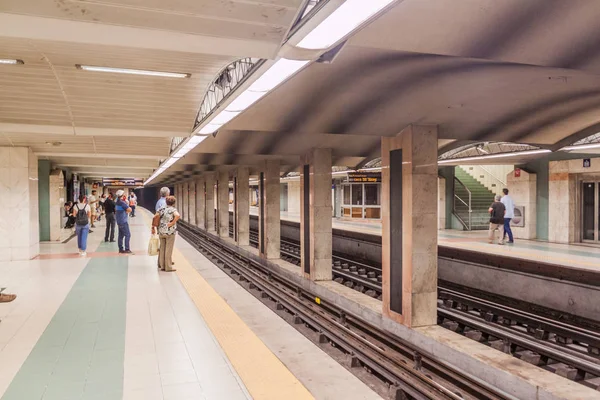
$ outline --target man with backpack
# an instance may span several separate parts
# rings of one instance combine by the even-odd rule
[[[495,200],[491,205],[489,209],[490,216],[489,241],[490,244],[493,243],[495,232],[497,229],[499,232],[499,245],[504,245],[504,219],[506,210],[505,206],[501,201],[501,196],[496,194]]]
[[[87,243],[87,239],[90,228],[90,221],[91,211],[89,206],[86,201],[87,200],[85,195],[81,194],[78,201],[73,208],[73,214],[72,214],[75,219],[75,223],[78,246],[80,256],[86,256]]]
[[[116,193],[117,198],[115,203],[116,207],[116,220],[118,228],[118,245],[120,254],[133,254],[130,248],[130,241],[131,235],[128,223],[128,215],[132,210],[129,206],[127,196],[125,195],[123,190],[118,190]]]

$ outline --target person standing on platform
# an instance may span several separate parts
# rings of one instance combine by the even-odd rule
[[[89,195],[88,202],[89,207],[90,205],[91,215],[91,228],[95,228],[95,223],[97,215],[97,208],[98,204],[97,191],[92,189],[92,193],[90,197]],[[90,233],[93,232],[90,229]]]
[[[104,208],[104,204],[106,200],[106,196],[104,193],[99,197],[98,216],[98,221],[101,221],[102,217],[105,213]]]
[[[106,224],[105,235],[104,241],[109,243],[109,236],[110,238],[110,242],[115,242],[114,237],[116,221],[115,212],[116,210],[112,192],[110,192],[104,203],[104,208]]]
[[[131,215],[131,217],[135,217],[135,212],[137,204],[137,197],[133,191],[130,192],[129,201],[129,205],[132,210]]]
[[[77,239],[79,252],[80,256],[86,256],[87,243],[87,239],[90,228],[90,223],[91,209],[90,205],[86,203],[86,196],[82,194],[79,197],[79,201],[73,208],[73,217],[75,217],[75,222]]]
[[[514,218],[514,203],[512,199],[509,195],[509,191],[506,187],[503,190],[504,195],[501,200],[505,207],[506,211],[504,217],[504,239],[508,234],[508,243],[510,244],[514,243],[513,235],[510,224],[512,218]]]
[[[176,199],[173,195],[166,198],[166,207],[162,207],[156,214],[160,219],[158,231],[160,241],[159,264],[159,268],[164,271],[171,272],[177,270],[172,267],[172,256],[176,234],[177,222],[180,218],[180,215],[175,207]]]
[[[155,219],[158,218],[156,215],[158,215],[158,211],[166,206],[166,199],[170,194],[170,189],[167,187],[162,187],[160,190],[160,197],[155,206],[155,212],[156,212]],[[158,226],[159,222],[155,224],[153,219],[153,225],[151,229],[151,234],[157,233]],[[157,261],[157,267],[161,270],[160,262],[161,256],[160,254],[161,250],[159,246],[159,253]]]
[[[133,254],[130,249],[130,241],[131,235],[128,222],[128,214],[132,211],[128,204],[126,195],[125,195],[123,190],[118,190],[116,193],[117,199],[115,203],[116,215],[116,220],[118,228],[118,245],[120,254]]]
[[[494,238],[496,229],[500,232],[499,238],[499,244],[504,246],[504,237],[503,233],[505,210],[506,210],[504,205],[501,201],[501,196],[496,194],[494,203],[492,203],[489,209],[490,216],[489,241],[490,244],[493,243]]]

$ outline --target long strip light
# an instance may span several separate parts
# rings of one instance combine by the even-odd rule
[[[15,59],[0,59],[0,64],[9,64],[11,65],[24,64],[23,60]]]
[[[567,146],[561,149],[561,151],[567,151],[586,150],[591,149],[600,148],[600,143],[588,143],[590,144],[575,145],[571,146]]]
[[[144,186],[148,184],[158,176],[169,168],[193,149],[204,140],[209,136],[203,135],[197,135],[191,137],[178,147],[177,151],[160,165],[154,172],[144,183]]]
[[[325,49],[336,43],[383,9],[396,0],[347,0],[298,43],[298,47],[309,49]]]
[[[282,58],[276,62],[259,78],[254,82],[222,111],[215,116],[209,123],[201,128],[198,133],[205,134],[211,134],[236,117],[272,90],[292,76],[309,63],[308,59],[300,61]]]
[[[76,64],[77,68],[82,70],[94,72],[100,72],[115,73],[137,75],[154,76],[158,77],[177,78],[188,78],[192,75],[188,73],[180,73],[170,72],[156,71],[144,70],[121,68],[82,65]]]
[[[477,156],[460,158],[450,159],[438,161],[438,164],[453,164],[459,162],[467,161],[482,160],[500,158],[505,158],[522,156],[549,153],[552,151],[548,149],[540,149],[538,150],[534,150],[515,152],[495,154],[486,155],[482,156]]]

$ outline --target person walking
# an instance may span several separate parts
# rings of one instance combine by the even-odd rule
[[[506,210],[504,205],[501,201],[501,196],[496,194],[495,200],[491,205],[489,209],[490,217],[490,223],[489,234],[488,238],[490,244],[493,243],[496,229],[500,232],[498,245],[504,245],[504,237],[503,233],[505,210]]]
[[[160,219],[158,231],[160,242],[159,263],[159,267],[161,270],[169,272],[176,271],[176,269],[172,267],[172,255],[176,236],[177,222],[180,218],[180,214],[175,207],[176,199],[173,195],[166,198],[166,207],[162,207],[156,214]],[[154,226],[152,230],[156,229]]]
[[[106,200],[106,196],[104,193],[100,196],[99,200],[98,213],[98,221],[101,221],[103,215],[105,215],[104,206],[104,204]]]
[[[511,196],[509,196],[509,191],[506,187],[503,190],[504,195],[501,200],[505,207],[506,211],[504,217],[504,232],[503,237],[505,238],[508,234],[508,239],[509,239],[507,243],[511,244],[514,243],[513,233],[510,224],[512,218],[514,218],[514,203]]]
[[[114,201],[112,192],[109,192],[108,196],[104,202],[104,208],[106,224],[104,241],[109,243],[109,236],[110,238],[110,242],[115,242],[114,237],[116,221],[115,213],[116,209],[116,206]]]
[[[87,204],[85,195],[81,194],[78,202],[73,208],[73,214],[71,214],[75,217],[76,235],[77,235],[78,247],[80,256],[86,256],[87,243],[87,239],[90,228],[90,220],[91,212],[89,204]]]
[[[97,196],[97,192],[96,190],[92,190],[91,195],[88,199],[88,205],[90,206],[91,214],[91,228],[96,228],[95,223],[97,215],[98,200]],[[90,229],[90,233],[93,232]]]
[[[130,249],[130,241],[131,235],[128,222],[128,214],[132,211],[128,204],[126,195],[125,195],[123,190],[118,190],[116,193],[117,198],[115,203],[116,215],[116,220],[118,228],[118,245],[120,254],[133,254]]]
[[[131,193],[130,191],[129,201],[129,205],[132,210],[131,213],[131,217],[135,217],[135,211],[137,204],[137,197],[133,191]]]

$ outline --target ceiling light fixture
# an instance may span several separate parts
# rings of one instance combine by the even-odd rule
[[[559,150],[564,151],[569,151],[584,150],[591,149],[600,148],[600,143],[589,143],[591,144],[586,144],[570,146],[567,146]]]
[[[92,66],[76,64],[76,68],[87,71],[96,72],[102,72],[115,73],[137,75],[154,76],[158,77],[177,78],[187,78],[191,77],[191,74],[187,73],[163,72],[161,71],[154,71],[133,69],[121,68],[117,68],[96,66]]]
[[[515,152],[507,153],[493,154],[481,156],[467,157],[461,158],[449,159],[438,161],[438,164],[452,164],[465,161],[467,162],[477,160],[482,160],[500,158],[505,158],[521,156],[542,154],[552,152],[548,149],[540,149],[538,150],[534,150]]]
[[[24,64],[24,61],[19,59],[0,59],[0,64],[20,65]]]
[[[190,137],[185,141],[181,143],[175,152],[156,169],[153,173],[144,183],[144,186],[148,184],[157,177],[164,172],[180,159],[183,157],[209,136],[203,135],[196,135],[191,137]]]
[[[219,128],[232,120],[265,95],[292,76],[309,63],[308,59],[300,61],[282,58],[276,62],[260,77],[253,83],[231,103],[222,111],[214,116],[208,123],[200,128],[196,133],[209,134],[216,132]]]
[[[345,37],[372,17],[394,2],[396,0],[347,0],[340,6],[305,37],[299,42],[298,47],[309,49],[325,49],[336,43]]]

